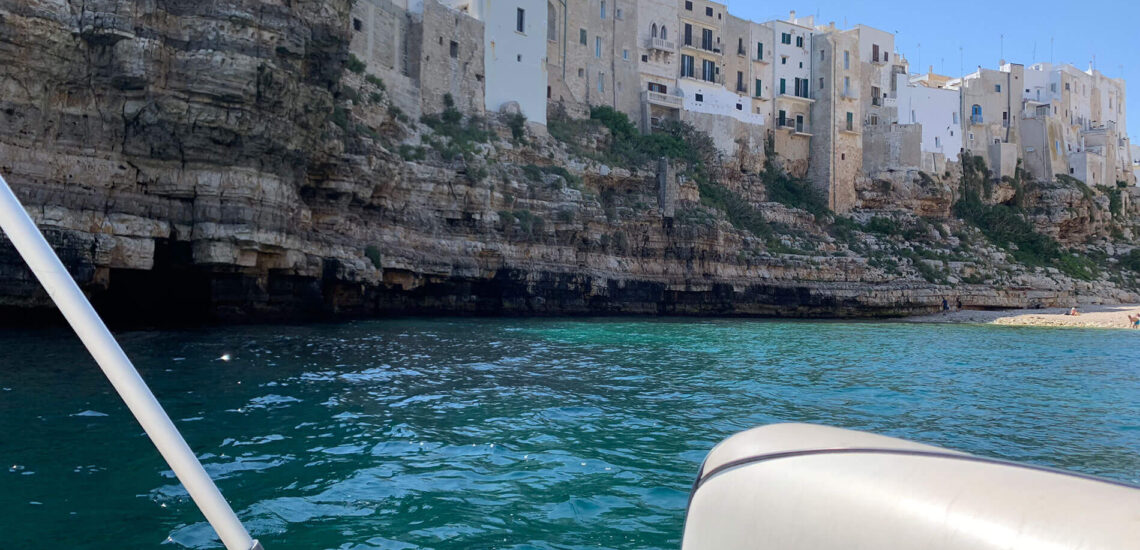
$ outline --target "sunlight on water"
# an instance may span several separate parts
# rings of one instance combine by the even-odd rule
[[[289,327],[248,327],[124,334],[123,344],[234,507],[267,549],[544,548],[678,548],[688,490],[701,458],[716,442],[737,431],[772,421],[816,422],[878,432],[991,456],[1055,466],[1136,482],[1140,476],[1140,334],[1129,331],[1060,330],[874,323],[801,323],[729,320],[411,320]],[[221,548],[215,536],[73,336],[63,331],[0,333],[0,526],[5,548],[41,548],[48,540],[79,549],[168,547]]]

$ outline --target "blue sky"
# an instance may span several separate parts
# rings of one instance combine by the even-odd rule
[[[859,0],[811,0],[799,3],[746,0],[722,0],[734,15],[758,21],[788,17],[789,10],[797,10],[797,16],[817,15],[817,25],[833,21],[842,28],[863,24],[896,33],[896,47],[910,62],[912,71],[923,72],[932,64],[935,72],[956,76],[975,71],[978,65],[995,70],[1001,58],[1026,65],[1051,61],[1050,41],[1052,37],[1052,58],[1055,63],[1068,62],[1085,71],[1095,53],[1097,69],[1111,77],[1124,77],[1127,82],[1128,132],[1134,144],[1140,144],[1140,0],[1107,0],[1012,2],[1001,0],[959,0],[946,2]]]

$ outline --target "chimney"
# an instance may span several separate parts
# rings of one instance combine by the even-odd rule
[[[796,19],[796,11],[791,9],[789,17],[789,22],[795,23]]]

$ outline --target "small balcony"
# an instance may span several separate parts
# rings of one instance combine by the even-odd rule
[[[653,50],[669,53],[675,52],[677,48],[676,42],[659,38],[648,38],[646,45],[646,49]]]
[[[810,104],[815,102],[815,100],[811,98],[799,96],[792,94],[785,93],[781,93],[777,95],[777,99],[780,100]]]
[[[680,96],[652,91],[643,91],[642,94],[643,101],[653,105],[676,109],[682,108],[683,100]]]
[[[971,115],[970,120],[972,124],[977,124],[979,125],[984,123],[983,116],[979,114],[975,114]]]

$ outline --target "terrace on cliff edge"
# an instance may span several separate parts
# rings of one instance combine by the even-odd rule
[[[941,173],[901,170],[857,181],[852,212],[836,215],[810,183],[787,172],[768,135],[765,150],[724,156],[706,135],[683,122],[663,120],[652,134],[642,134],[626,115],[604,106],[576,118],[554,107],[543,128],[513,113],[466,114],[445,94],[441,111],[415,119],[392,103],[393,91],[349,51],[349,2],[342,0],[231,10],[214,2],[169,3],[156,13],[127,12],[114,2],[87,2],[80,8],[49,2],[20,3],[0,9],[0,168],[86,292],[110,319],[246,321],[401,314],[648,314],[831,317],[897,316],[936,311],[945,299],[975,309],[1135,301],[1140,263],[1140,193],[1135,186],[1089,186],[1067,176],[1037,182],[1019,167],[1012,176],[995,177],[983,157],[966,155]],[[6,240],[0,240],[0,306],[5,320],[50,314],[50,302]],[[212,36],[209,49],[188,36]]]

